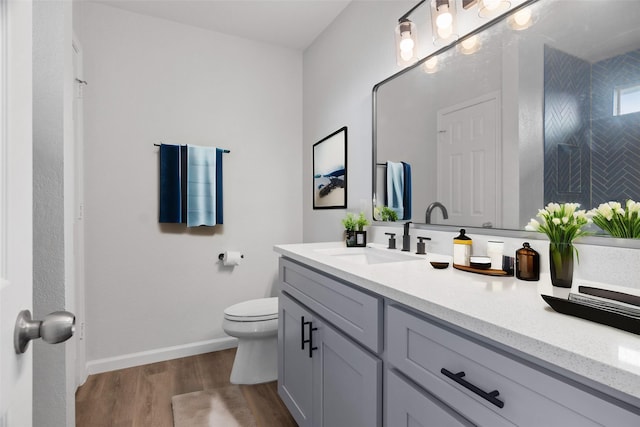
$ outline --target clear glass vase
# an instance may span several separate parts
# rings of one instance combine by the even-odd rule
[[[551,280],[554,286],[566,288],[570,288],[572,284],[573,272],[574,248],[572,244],[568,243],[558,243],[550,242],[549,249],[549,256]]]

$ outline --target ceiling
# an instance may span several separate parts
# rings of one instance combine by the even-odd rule
[[[295,49],[303,50],[309,46],[323,30],[329,26],[351,0],[86,0],[97,2],[133,12],[227,34]]]

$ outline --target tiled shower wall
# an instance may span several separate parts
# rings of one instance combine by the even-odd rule
[[[640,49],[629,53],[595,63],[592,67],[592,119],[591,123],[592,135],[592,204],[596,205],[611,200],[623,201],[627,199],[640,200],[640,112],[618,116],[612,116],[614,88],[634,84],[640,84]]]
[[[578,202],[583,207],[590,207],[591,166],[590,145],[590,63],[555,49],[545,46],[545,62],[544,91],[545,95],[544,114],[545,129],[544,190],[545,204],[549,202]]]
[[[545,180],[544,187],[545,203],[573,201],[578,202],[585,208],[590,208],[610,200],[624,201],[628,198],[640,201],[640,180],[637,172],[640,167],[640,112],[621,116],[613,116],[614,88],[640,82],[640,49],[592,64],[586,61],[552,48],[545,46]]]

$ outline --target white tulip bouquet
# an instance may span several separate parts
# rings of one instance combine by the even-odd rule
[[[549,203],[544,209],[540,209],[537,215],[541,220],[540,222],[535,219],[531,219],[530,223],[524,229],[544,233],[549,237],[550,242],[557,244],[571,244],[575,238],[591,234],[582,228],[592,221],[585,210],[579,210],[580,205],[577,203],[566,203],[562,204],[554,203]]]
[[[588,214],[592,219],[593,223],[607,233],[614,237],[627,238],[640,238],[640,203],[628,199],[623,209],[621,203],[612,201],[606,203],[600,204],[598,208],[591,209]]]

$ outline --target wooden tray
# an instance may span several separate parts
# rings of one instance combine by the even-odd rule
[[[610,312],[574,302],[567,299],[542,294],[542,297],[555,311],[613,327],[622,330],[636,334],[640,334],[640,320],[636,318],[630,317],[622,314]]]
[[[475,273],[491,276],[512,276],[514,275],[502,270],[486,269],[481,269],[457,264],[453,264],[453,268],[460,270]]]

